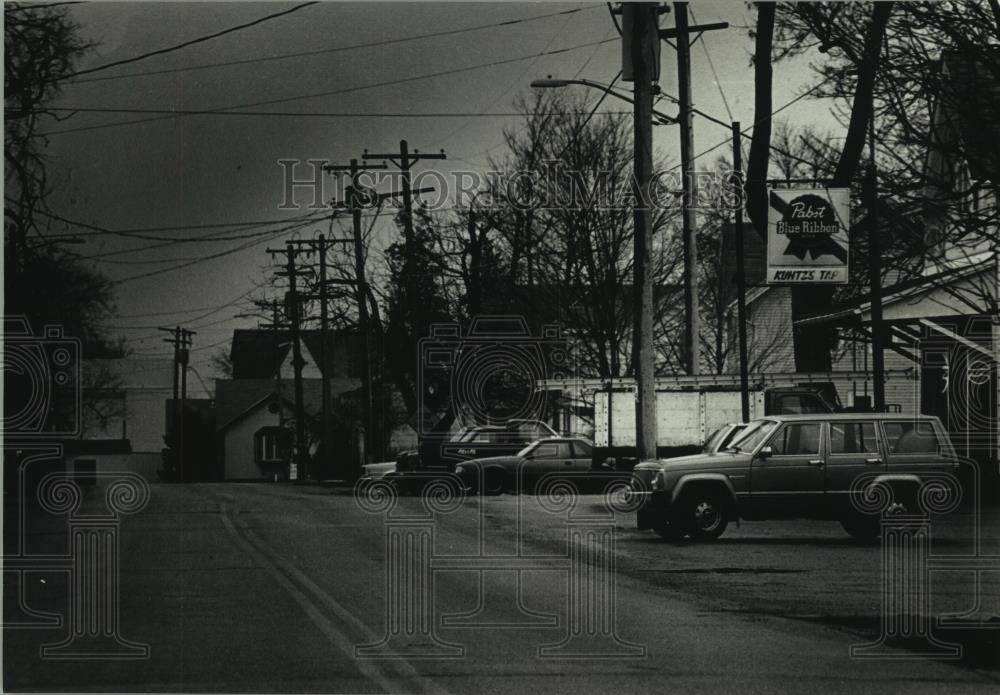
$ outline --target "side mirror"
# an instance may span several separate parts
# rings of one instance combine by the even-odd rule
[[[760,450],[758,454],[759,458],[764,459],[768,458],[772,456],[774,452],[772,446],[765,446]]]

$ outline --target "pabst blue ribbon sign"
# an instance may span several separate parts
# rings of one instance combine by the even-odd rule
[[[844,284],[848,282],[848,237],[850,200],[848,188],[823,189],[769,190],[767,254],[767,283],[772,284],[804,283],[809,284]]]

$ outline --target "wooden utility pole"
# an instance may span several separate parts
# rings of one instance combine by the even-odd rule
[[[327,262],[327,251],[334,243],[352,243],[352,239],[328,239],[321,233],[317,238],[292,240],[285,243],[297,245],[300,249],[304,247],[318,254],[319,276],[319,290],[317,294],[299,294],[302,300],[318,300],[320,304],[320,323],[319,370],[321,377],[321,412],[320,431],[322,455],[329,458],[332,450],[330,431],[331,397],[328,369],[329,357],[327,353],[329,321],[328,306],[328,283],[326,278]]]
[[[319,290],[320,312],[320,351],[321,401],[321,446],[322,456],[326,459],[331,456],[329,424],[331,395],[330,391],[329,359],[327,352],[328,342],[328,303],[326,279],[327,241],[325,236],[320,234],[317,240],[317,252],[319,256],[319,267],[320,277]]]
[[[289,324],[281,322],[280,308],[280,303],[276,298],[269,301],[255,301],[253,302],[258,308],[270,310],[271,314],[271,324],[258,323],[258,327],[264,329],[269,329],[273,331],[273,344],[275,359],[274,371],[275,387],[275,394],[281,401],[281,386],[280,331],[289,328]],[[238,317],[253,316],[240,314]],[[279,410],[279,423],[281,419],[280,416],[281,410]]]
[[[289,329],[289,324],[281,322],[280,303],[276,298],[269,301],[253,301],[259,309],[269,309],[271,313],[271,323],[258,323],[258,328],[271,330],[273,335],[274,365],[275,396],[277,400],[277,406],[278,424],[280,428],[284,428],[284,401],[281,377],[281,366],[282,362],[280,353],[281,341],[281,331]],[[242,314],[237,317],[252,316]]]
[[[362,343],[360,356],[362,385],[362,422],[364,427],[365,457],[371,450],[371,435],[373,410],[372,377],[370,355],[369,315],[367,301],[368,287],[365,276],[365,260],[361,220],[363,207],[357,183],[362,169],[357,159],[351,159],[349,165],[326,165],[325,170],[329,172],[347,171],[350,175],[351,184],[347,192],[347,203],[352,215],[353,237],[359,331]],[[376,165],[365,164],[363,170],[386,169],[386,164]],[[354,469],[348,477],[354,477],[360,472]]]
[[[623,7],[623,28],[631,34],[623,37],[626,47],[625,63],[630,69],[622,71],[633,79],[634,165],[634,179],[633,286],[634,318],[633,339],[638,347],[633,350],[637,362],[634,366],[637,384],[636,417],[636,450],[640,460],[656,459],[656,405],[654,361],[655,357],[653,336],[654,314],[653,278],[650,266],[652,255],[652,217],[650,187],[652,176],[652,146],[653,84],[658,71],[654,62],[658,46],[658,20],[659,6],[655,3],[626,3]]]
[[[414,236],[412,210],[412,190],[411,167],[419,161],[433,159],[442,160],[447,158],[443,150],[436,154],[424,154],[415,149],[411,154],[406,140],[400,140],[400,153],[376,154],[370,154],[366,149],[363,154],[363,159],[385,159],[392,162],[401,170],[401,189],[403,204],[404,237],[406,250],[408,259],[412,258]]]
[[[684,354],[688,374],[697,376],[700,372],[700,323],[697,275],[698,265],[697,242],[697,190],[694,163],[693,113],[692,104],[690,48],[690,34],[727,28],[729,23],[715,23],[700,25],[688,25],[687,2],[674,2],[675,28],[659,31],[660,38],[676,40],[678,73],[679,107],[678,121],[680,125],[683,199],[682,197],[682,221],[684,256],[685,343]]]
[[[295,439],[293,459],[296,465],[296,483],[303,484],[308,476],[308,448],[305,430],[305,415],[302,372],[304,363],[301,352],[301,321],[299,304],[300,300],[297,290],[297,275],[296,258],[299,253],[304,253],[294,243],[288,242],[285,249],[266,249],[272,256],[281,253],[286,254],[286,271],[277,274],[287,276],[289,285],[287,304],[290,327],[290,336],[293,358],[295,406]]]
[[[405,253],[404,282],[411,282],[417,273],[426,272],[425,269],[414,267],[415,259],[415,237],[413,221],[413,196],[411,172],[412,166],[421,160],[443,160],[448,158],[442,149],[439,153],[431,154],[420,153],[417,149],[410,152],[406,139],[399,141],[399,153],[369,153],[367,149],[363,152],[363,159],[379,159],[388,160],[398,167],[401,173],[400,190],[403,205],[404,245]],[[413,296],[413,291],[407,291],[408,296]]]
[[[684,257],[685,353],[688,375],[700,374],[699,353],[700,319],[698,302],[697,279],[698,260],[696,236],[697,232],[696,205],[697,191],[693,159],[693,127],[691,107],[691,78],[690,45],[688,39],[687,2],[674,2],[677,55],[679,103],[680,146],[683,174],[682,222]]]
[[[885,412],[885,371],[884,358],[885,334],[883,318],[881,275],[881,255],[878,205],[877,172],[875,159],[874,116],[870,125],[870,161],[867,168],[865,180],[866,206],[868,207],[869,239],[869,268],[871,323],[873,405],[876,412]]]
[[[162,331],[170,333],[173,337],[162,340],[173,345],[174,350],[173,361],[173,386],[174,440],[171,444],[176,453],[174,473],[183,478],[184,444],[183,419],[186,396],[186,373],[189,356],[189,349],[192,343],[192,337],[196,332],[176,326],[172,327],[157,327]]]
[[[741,137],[740,122],[732,123],[733,147],[733,180],[736,202],[736,206],[734,222],[735,226],[736,251],[737,313],[739,344],[739,359],[742,421],[749,422],[750,418],[746,302],[746,289],[744,247],[743,208],[744,194],[742,164]]]

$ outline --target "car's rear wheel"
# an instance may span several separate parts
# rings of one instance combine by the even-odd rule
[[[841,518],[840,522],[844,530],[851,536],[860,540],[872,540],[878,537],[880,533],[880,518],[876,515],[865,515],[858,513],[851,513]]]
[[[709,488],[700,488],[686,493],[681,508],[679,518],[680,525],[694,541],[707,541],[714,540],[721,536],[728,525],[728,500],[719,491]]]
[[[863,540],[872,540],[881,536],[882,524],[882,514],[866,514],[853,510],[845,513],[840,522],[844,530],[853,537]],[[898,488],[893,491],[893,500],[885,510],[884,515],[888,518],[896,516],[906,516],[920,513],[916,491],[909,488]]]

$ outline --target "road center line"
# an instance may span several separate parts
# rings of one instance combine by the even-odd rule
[[[300,606],[309,618],[343,654],[347,655],[362,673],[376,682],[388,693],[412,692],[414,683],[418,685],[421,692],[437,695],[449,695],[448,691],[432,680],[422,675],[410,664],[401,658],[391,660],[391,667],[401,673],[397,676],[387,674],[378,662],[354,658],[355,641],[323,613],[319,606],[305,592],[309,592],[314,599],[334,613],[338,619],[362,633],[367,642],[377,642],[379,637],[374,633],[331,596],[318,586],[302,572],[267,548],[259,539],[251,540],[249,530],[238,527],[230,515],[232,510],[223,503],[220,509],[220,517],[224,526],[239,547],[264,567]],[[295,582],[301,585],[301,590]]]

